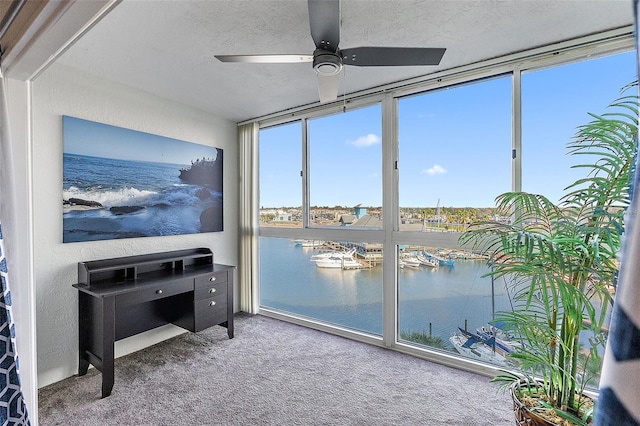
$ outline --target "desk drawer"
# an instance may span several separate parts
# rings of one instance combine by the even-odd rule
[[[228,294],[227,293],[227,273],[225,270],[224,272],[215,273],[205,276],[195,278],[195,301]]]
[[[195,311],[195,321],[196,331],[227,321],[227,297],[226,294],[202,300],[196,300],[194,305]]]
[[[116,295],[115,302],[117,308],[155,300],[183,293],[188,292],[193,290],[193,282],[190,278],[185,280],[166,282],[148,286],[126,293]]]

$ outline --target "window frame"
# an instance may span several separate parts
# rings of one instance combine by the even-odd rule
[[[386,347],[458,368],[490,376],[496,374],[497,368],[451,355],[399,342],[397,332],[397,278],[396,255],[399,244],[424,244],[424,235],[420,232],[399,230],[398,169],[398,103],[401,98],[457,85],[510,74],[512,79],[512,134],[511,187],[513,191],[521,190],[522,101],[521,96],[522,72],[529,72],[585,60],[632,51],[635,47],[633,28],[628,27],[575,39],[441,72],[356,93],[330,104],[298,108],[252,120],[258,123],[260,129],[302,119],[303,134],[302,138],[304,162],[303,181],[306,181],[308,166],[307,119],[337,113],[380,102],[382,106],[382,173],[383,177],[382,192],[383,230],[373,230],[308,226],[309,212],[305,212],[306,223],[300,228],[280,228],[258,227],[259,237],[273,237],[329,240],[333,239],[379,243],[383,243],[383,335],[381,339],[364,334],[295,316],[260,308],[262,314],[372,344]],[[308,184],[304,183],[303,204],[308,207]]]

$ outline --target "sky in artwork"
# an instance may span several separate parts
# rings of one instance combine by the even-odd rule
[[[63,129],[64,153],[114,159],[141,161],[187,165],[198,159],[206,158],[215,159],[217,152],[216,148],[204,145],[133,130],[63,115]]]

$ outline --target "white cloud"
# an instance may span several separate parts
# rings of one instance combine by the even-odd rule
[[[428,169],[423,170],[422,173],[430,175],[430,176],[447,173],[446,169],[445,169],[441,166],[437,164],[434,164],[434,166]]]
[[[351,145],[358,147],[366,147],[374,145],[379,144],[381,141],[380,137],[374,134],[367,134],[366,136],[362,136],[357,139],[354,141],[347,142]]]

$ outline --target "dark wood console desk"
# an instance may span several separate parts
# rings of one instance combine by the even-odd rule
[[[79,375],[86,374],[90,363],[102,372],[102,397],[110,396],[114,383],[114,342],[169,323],[175,324],[194,333],[215,325],[226,326],[229,338],[233,338],[233,266],[214,264],[212,251],[205,248],[199,248],[144,255],[107,259],[78,263],[78,284],[73,285],[79,292]]]

